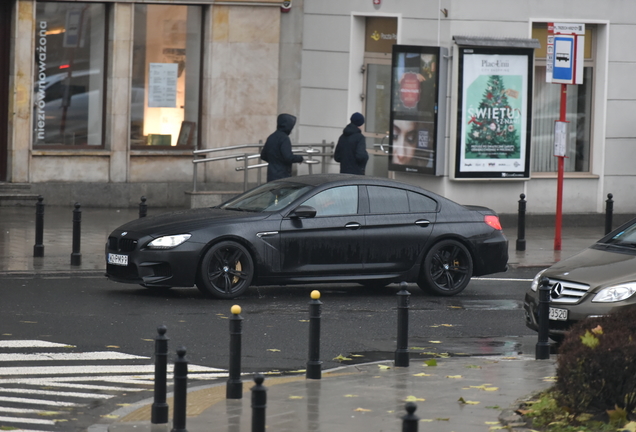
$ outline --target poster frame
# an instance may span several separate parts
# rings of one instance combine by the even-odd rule
[[[531,131],[532,119],[533,80],[534,66],[534,48],[494,47],[482,47],[460,46],[458,56],[457,124],[455,150],[454,179],[523,180],[530,180]],[[526,91],[524,104],[525,114],[525,129],[520,131],[520,142],[525,144],[525,148],[520,154],[523,170],[514,171],[488,168],[481,171],[473,170],[462,170],[462,140],[468,128],[464,120],[466,115],[464,111],[464,90],[466,85],[465,78],[465,63],[467,55],[495,55],[527,57],[527,68],[522,78],[525,82]]]
[[[407,172],[431,175],[440,175],[440,160],[443,160],[444,138],[445,127],[443,123],[443,112],[441,117],[439,112],[445,110],[445,101],[440,101],[441,93],[445,99],[445,85],[441,85],[446,78],[446,58],[447,50],[437,46],[401,45],[395,44],[392,49],[391,72],[391,95],[388,167],[389,171]],[[411,115],[398,112],[397,107],[396,95],[399,90],[396,83],[401,79],[395,75],[399,56],[404,54],[435,55],[436,68],[433,79],[434,87],[432,103],[433,107],[430,118],[423,119],[416,111]],[[423,124],[427,123],[427,139],[433,141],[431,152],[431,159],[427,166],[420,166],[416,164],[403,164],[393,163],[395,120],[400,120]]]

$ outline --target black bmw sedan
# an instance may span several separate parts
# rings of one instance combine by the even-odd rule
[[[507,267],[508,247],[497,214],[486,207],[464,206],[418,187],[386,179],[343,174],[322,174],[294,177],[263,184],[216,207],[187,210],[134,220],[113,231],[106,245],[107,277],[113,281],[138,284],[148,287],[187,287],[195,285],[205,294],[219,298],[234,298],[243,294],[251,286],[339,282],[352,282],[373,286],[384,286],[394,282],[415,282],[423,289],[433,294],[451,296],[463,291],[471,277],[505,271]]]

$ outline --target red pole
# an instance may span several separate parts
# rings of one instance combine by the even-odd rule
[[[562,218],[562,203],[563,189],[564,167],[564,160],[565,156],[558,156],[558,175],[557,192],[556,215],[555,227],[554,250],[559,252],[562,248],[561,236]],[[561,84],[560,111],[560,122],[566,122],[567,92],[567,84]]]

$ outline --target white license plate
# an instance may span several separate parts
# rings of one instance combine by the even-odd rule
[[[549,319],[551,320],[566,321],[568,318],[568,310],[566,309],[562,309],[549,307]]]
[[[127,266],[128,264],[128,256],[126,255],[108,253],[108,263],[110,264],[123,266]]]

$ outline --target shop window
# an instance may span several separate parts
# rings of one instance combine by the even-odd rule
[[[101,4],[74,2],[38,2],[36,6],[35,70],[34,89],[34,146],[103,146],[103,135],[105,42],[106,27],[105,6]]]
[[[554,156],[554,122],[560,118],[560,96],[561,84],[546,83],[546,62],[547,24],[541,24],[535,23],[533,29],[533,38],[538,39],[541,44],[541,48],[535,51],[535,67],[532,138],[532,172],[556,172],[558,168],[558,158]],[[585,59],[583,85],[567,85],[567,109],[566,118],[568,122],[568,134],[564,164],[564,172],[590,172],[591,131],[592,117],[594,66],[593,48],[594,44],[594,26],[586,25],[584,55]]]
[[[132,74],[130,130],[131,147],[136,148],[152,149],[177,148],[191,148],[196,146],[199,114],[201,40],[202,34],[201,27],[202,8],[198,6],[142,4],[136,4],[134,11],[133,67]]]

